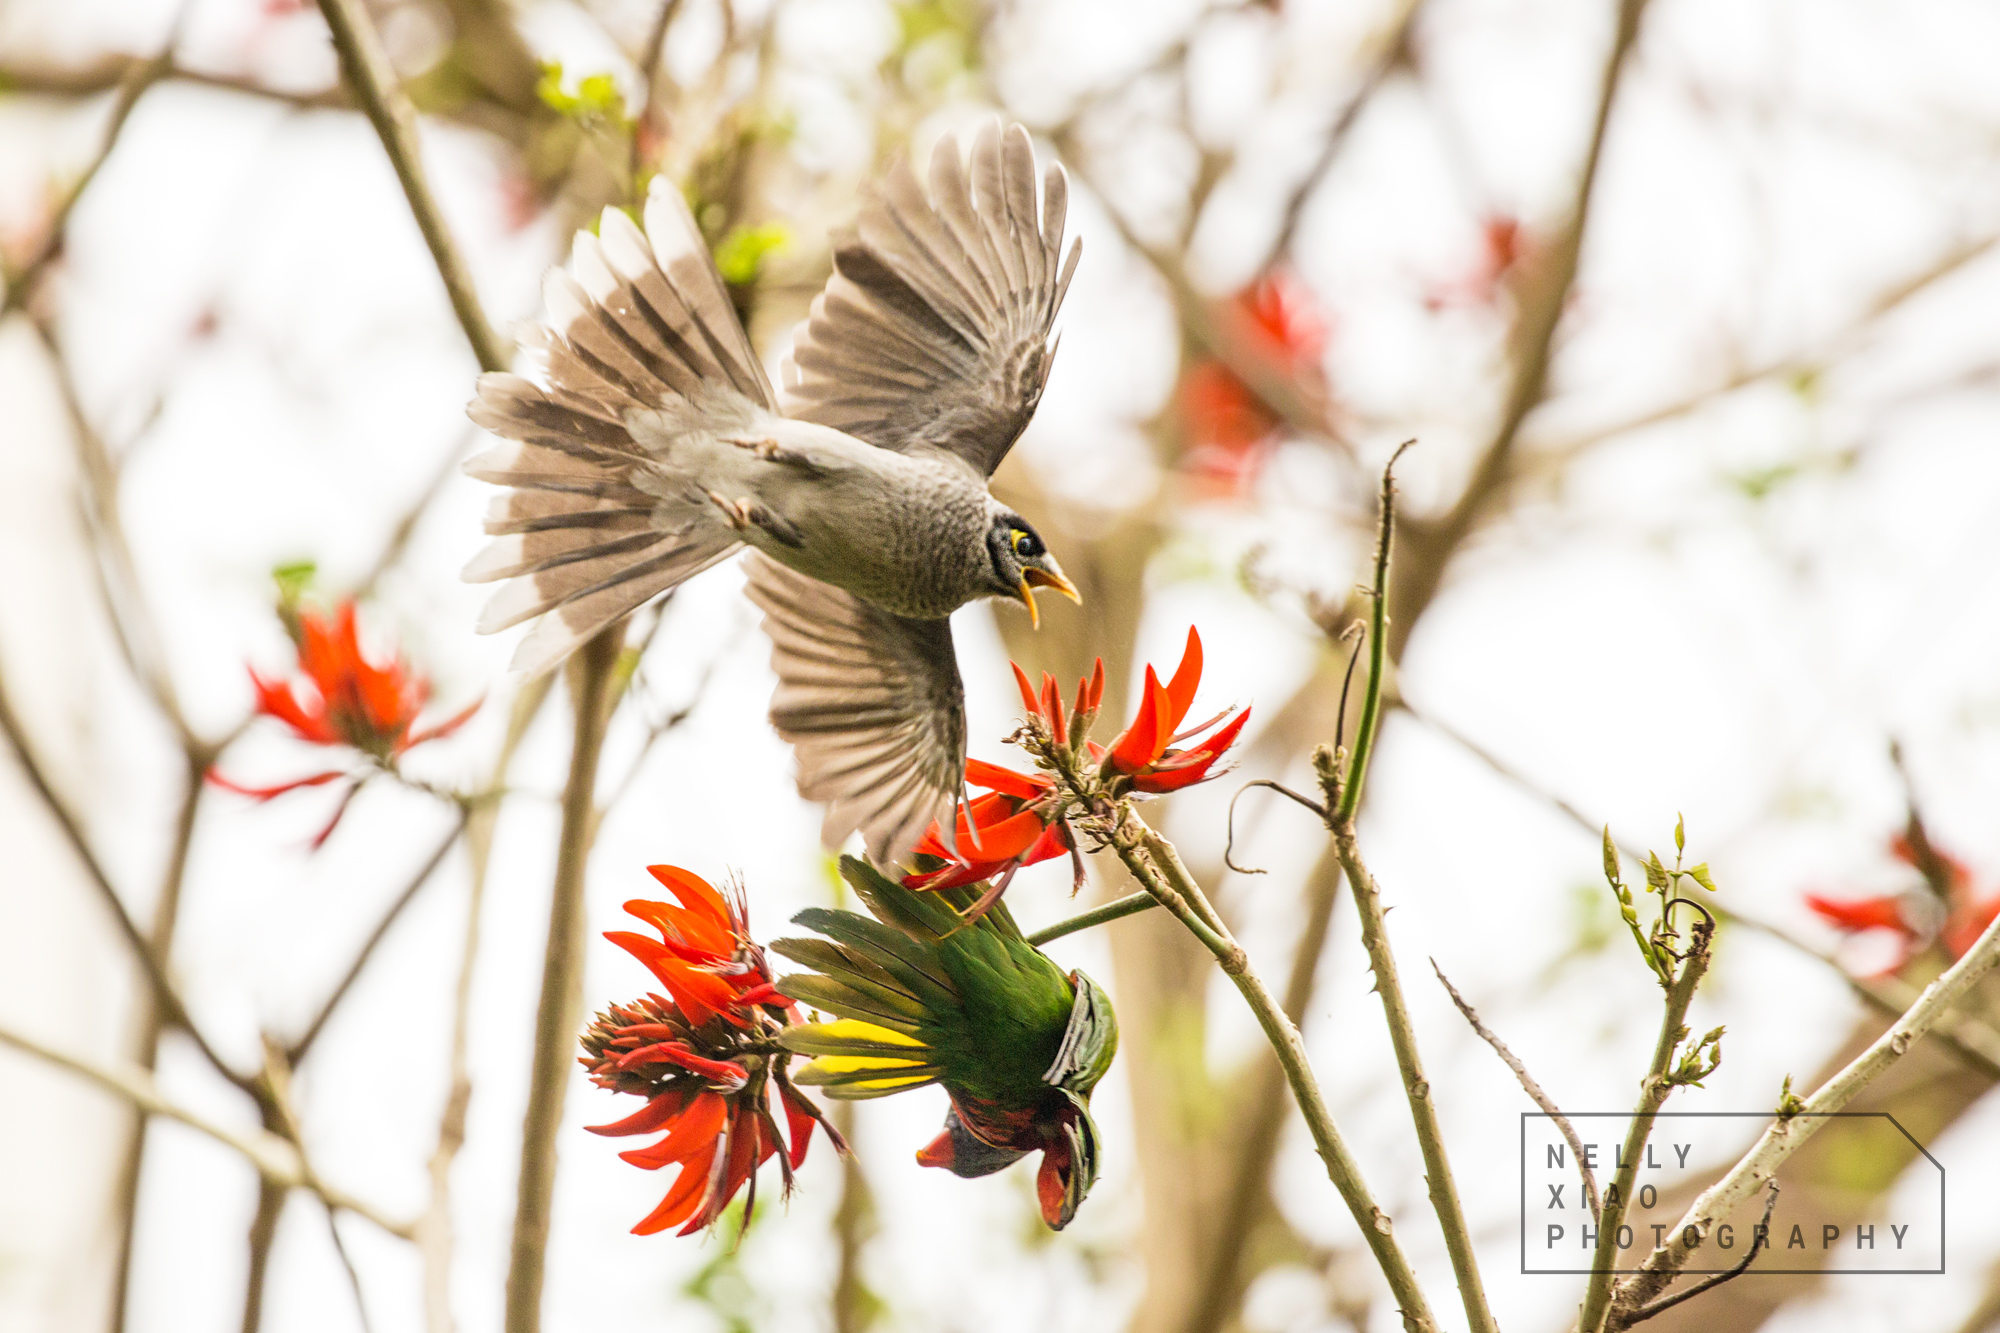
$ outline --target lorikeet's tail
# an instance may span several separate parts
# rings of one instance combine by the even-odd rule
[[[824,938],[774,940],[772,949],[817,971],[786,976],[777,985],[785,995],[835,1016],[834,1020],[789,1028],[782,1037],[788,1049],[815,1057],[797,1078],[838,1098],[876,1097],[938,1082],[953,1101],[944,1132],[918,1159],[968,1177],[989,1174],[1038,1149],[1044,1154],[1038,1188],[1046,1221],[1058,1228],[1069,1221],[1096,1176],[1096,1132],[1086,1108],[1090,1092],[1108,1069],[1116,1050],[1116,1020],[1107,995],[1080,971],[1066,974],[1026,940],[1003,903],[968,921],[984,885],[914,893],[849,857],[840,870],[873,915],[810,908],[793,919]]]

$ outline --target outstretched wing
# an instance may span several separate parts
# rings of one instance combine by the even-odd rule
[[[977,137],[968,174],[954,141],[942,140],[933,155],[928,199],[906,162],[898,161],[863,205],[856,229],[835,246],[834,275],[814,304],[787,371],[789,414],[839,429],[886,449],[936,448],[956,454],[989,476],[1024,430],[1040,398],[1054,353],[1048,337],[1079,255],[1079,241],[1059,267],[1066,206],[1066,178],[1055,164],[1047,172],[1038,223],[1034,154],[1026,129],[993,123]]]
[[[779,683],[769,711],[774,728],[795,748],[800,793],[827,805],[822,839],[835,848],[859,828],[871,857],[885,867],[910,850],[932,820],[948,814],[961,787],[965,730],[962,689],[948,622],[905,619],[877,609],[848,593],[752,552],[746,561],[749,597],[763,612]]]

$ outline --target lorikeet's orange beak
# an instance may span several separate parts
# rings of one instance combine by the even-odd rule
[[[1031,567],[1024,572],[1019,591],[1020,599],[1030,612],[1032,626],[1039,628],[1039,616],[1032,590],[1038,586],[1052,588],[1077,604],[1081,604],[1080,594],[1071,582],[1058,570]]]

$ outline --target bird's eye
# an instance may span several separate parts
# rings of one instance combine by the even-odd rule
[[[1012,548],[1016,554],[1025,558],[1035,558],[1044,553],[1043,544],[1035,534],[1023,529],[1014,529],[1011,533]]]

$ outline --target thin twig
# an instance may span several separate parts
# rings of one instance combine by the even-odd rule
[[[205,786],[202,755],[188,754],[182,802],[175,823],[174,839],[156,902],[147,943],[155,958],[171,957],[188,860]],[[136,1224],[136,1207],[147,1142],[147,1116],[135,1113],[117,1184],[114,1203],[118,1240],[112,1304],[112,1333],[121,1333],[125,1325]],[[159,1039],[164,1027],[164,1013],[149,993],[139,1000],[138,1030],[133,1045],[134,1061],[142,1068],[153,1070],[157,1060]]]
[[[319,0],[347,81],[378,134],[396,172],[413,215],[431,253],[454,312],[483,371],[496,372],[507,370],[511,354],[483,315],[469,271],[444,224],[422,168],[415,111],[401,87],[373,22],[360,0]]]
[[[581,1010],[584,929],[583,888],[595,810],[593,794],[605,724],[608,687],[619,653],[621,623],[599,633],[580,649],[570,667],[575,708],[573,747],[565,795],[524,1125],[515,1222],[506,1287],[505,1326],[507,1333],[538,1333],[556,1165],[555,1144]]]
[[[1580,1137],[1570,1121],[1527,1070],[1524,1063],[1481,1020],[1477,1013],[1445,975],[1433,957],[1431,961],[1439,980],[1476,1034],[1485,1041],[1514,1073],[1524,1090],[1558,1128],[1574,1156],[1593,1219],[1602,1223],[1602,1205],[1595,1180]]]
[[[1919,992],[1895,977],[1858,978],[1841,965],[1838,959],[1776,925],[1716,904],[1712,909],[1723,923],[1761,934],[1819,962],[1839,976],[1857,997],[1874,1009],[1894,1019],[1916,1001]],[[1454,742],[1520,790],[1560,811],[1595,839],[1603,826],[1560,796],[1544,788],[1459,731],[1399,697],[1391,704],[1440,736]],[[2000,1033],[1971,1015],[1959,1015],[1933,1031],[1932,1036],[1967,1064],[2000,1082]],[[1619,851],[1631,860],[1644,862],[1644,854],[1621,844]]]
[[[464,1143],[472,1089],[468,1057],[473,985],[481,939],[481,916],[494,834],[500,811],[500,796],[519,745],[551,693],[554,675],[548,673],[526,684],[513,701],[506,732],[484,793],[468,803],[469,813],[463,833],[470,873],[448,1057],[449,1083],[435,1146],[427,1165],[431,1196],[415,1228],[422,1263],[426,1333],[454,1333],[450,1286],[453,1245],[450,1184],[453,1164]]]
[[[354,1300],[358,1322],[363,1333],[372,1333],[372,1327],[358,1271],[352,1260],[339,1230],[336,1212],[331,1206],[326,1206],[324,1213],[333,1247],[345,1272]]]
[[[1917,1001],[1887,1031],[1808,1099],[1796,1114],[1776,1119],[1737,1163],[1698,1197],[1669,1234],[1674,1239],[1654,1251],[1638,1273],[1620,1284],[1616,1305],[1629,1309],[1641,1308],[1671,1282],[1715,1226],[1775,1175],[1784,1162],[1817,1132],[1831,1113],[1841,1110],[1872,1081],[1898,1061],[1939,1023],[1949,1009],[2000,961],[2000,918],[1996,918],[1959,960],[1922,991]]]
[[[1604,1202],[1592,1265],[1577,1326],[1580,1333],[1597,1333],[1609,1310],[1616,1271],[1618,1235],[1631,1202],[1641,1161],[1660,1109],[1676,1085],[1673,1075],[1673,1058],[1687,1034],[1686,1017],[1696,989],[1711,961],[1712,926],[1704,922],[1692,927],[1693,942],[1667,990],[1656,1047],[1618,1159],[1619,1164]]]
[[[1738,1277],[1749,1269],[1757,1256],[1769,1244],[1769,1225],[1781,1190],[1775,1178],[1768,1184],[1766,1205],[1761,1219],[1753,1234],[1752,1246],[1743,1259],[1726,1271],[1712,1275],[1689,1287],[1657,1299],[1635,1313],[1626,1323],[1626,1327],[1651,1319],[1671,1308]]]
[[[1351,825],[1358,809],[1382,709],[1388,624],[1387,607],[1388,577],[1395,524],[1393,468],[1404,452],[1416,443],[1413,438],[1399,445],[1383,469],[1380,482],[1378,530],[1370,606],[1369,651],[1370,665],[1354,746],[1344,772],[1339,774],[1338,789],[1327,789],[1328,805],[1334,812],[1333,823]]]
[[[69,420],[83,487],[83,514],[93,549],[95,571],[108,622],[128,667],[192,758],[206,766],[220,747],[198,736],[187,720],[169,670],[163,637],[150,611],[121,517],[119,475],[106,444],[88,417],[67,356],[53,326],[46,319],[30,319],[50,361],[52,376]]]
[[[446,835],[386,910],[351,962],[347,970],[301,1034],[285,1051],[286,1062],[294,1068],[304,1059],[392,926],[434,874],[457,842],[466,825],[468,807],[461,805]]]
[[[212,1067],[232,1084],[251,1092],[253,1082],[221,1059],[195,1025],[159,959],[132,918],[91,847],[78,818],[56,792],[13,707],[0,674],[0,728],[14,748],[19,764],[61,830],[144,972],[154,1001],[169,1022],[186,1033]]]
[[[1402,8],[1390,24],[1379,30],[1382,34],[1361,82],[1333,120],[1324,137],[1317,158],[1288,197],[1278,231],[1268,251],[1264,269],[1289,254],[1305,208],[1332,167],[1362,113],[1398,66],[1408,61],[1416,21],[1423,6],[1423,0],[1402,0]]]
[[[41,245],[16,271],[0,274],[6,285],[4,304],[0,304],[0,316],[25,304],[44,269],[62,252],[69,215],[112,153],[131,114],[144,93],[174,70],[174,53],[190,4],[184,1],[175,14],[160,52],[149,60],[129,66],[119,80],[108,123],[98,151],[54,209]]]
[[[1267,788],[1277,791],[1311,811],[1323,821],[1328,817],[1326,809],[1318,803],[1277,782],[1268,780],[1254,780],[1245,784],[1232,796],[1227,815],[1227,835],[1223,862],[1233,872],[1248,875],[1260,875],[1268,873],[1263,869],[1241,867],[1233,861],[1234,827],[1234,813],[1237,802],[1251,788]]]
[[[1037,947],[1081,930],[1136,914],[1161,905],[1158,899],[1148,892],[1141,891],[1114,900],[1057,922],[1027,936],[1027,941]]]
[[[296,1145],[266,1130],[242,1132],[221,1125],[161,1095],[150,1072],[130,1065],[120,1066],[94,1062],[0,1026],[0,1042],[83,1077],[147,1113],[181,1123],[236,1151],[254,1166],[263,1178],[285,1188],[307,1188],[335,1207],[356,1213],[391,1234],[407,1239],[413,1234],[410,1225],[393,1219],[371,1205],[338,1191],[312,1175]]]

